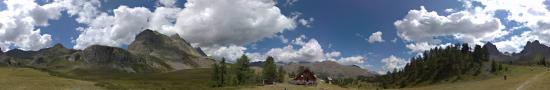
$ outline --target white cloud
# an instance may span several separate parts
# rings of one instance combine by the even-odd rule
[[[231,61],[236,61],[234,60],[238,58],[242,55],[245,54],[245,50],[247,50],[247,48],[245,47],[233,45],[229,45],[231,46],[223,46],[211,47],[207,47],[203,48],[203,51],[209,56],[211,56],[217,59],[217,60],[221,60],[221,58],[226,58],[226,60]]]
[[[280,33],[286,30],[293,30],[296,26],[295,21],[297,17],[290,18],[280,13],[280,9],[275,6],[275,2],[271,0],[227,0],[217,1],[207,0],[188,0],[185,4],[185,8],[172,7],[175,1],[171,0],[162,0],[158,2],[159,6],[165,7],[158,7],[152,12],[145,8],[138,7],[132,8],[119,8],[115,9],[115,16],[106,15],[105,12],[99,11],[100,2],[96,0],[91,0],[79,2],[77,1],[67,0],[59,2],[67,6],[68,14],[74,16],[78,16],[77,22],[88,25],[83,27],[81,35],[77,38],[75,48],[80,49],[84,48],[90,45],[96,44],[112,46],[120,46],[133,41],[132,36],[146,28],[155,30],[167,35],[178,34],[183,38],[202,47],[213,47],[235,45],[240,46],[260,40],[267,37],[275,37],[276,33]],[[122,23],[104,21],[114,21],[116,20],[132,20],[128,22],[140,24],[132,26],[140,26],[133,28],[127,27]],[[116,14],[117,9],[124,10],[129,9],[125,11],[118,11],[121,15],[126,12],[136,11],[136,13],[128,16],[136,16],[123,19]],[[310,18],[309,23],[314,19]]]
[[[286,62],[284,63],[293,62],[313,62],[330,61],[334,61],[344,65],[357,65],[366,68],[365,63],[367,58],[362,56],[358,56],[344,57],[341,56],[341,52],[336,51],[330,52],[325,52],[321,46],[316,39],[310,39],[307,41],[303,40],[307,39],[305,35],[301,35],[295,39],[288,45],[284,47],[278,48],[272,48],[268,51],[264,53],[252,52],[244,52],[248,49],[245,47],[233,45],[227,46],[219,46],[212,48],[210,47],[204,48],[205,53],[215,58],[220,59],[224,57],[232,62],[237,58],[244,54],[245,54],[251,58],[251,61],[264,61],[267,56],[271,56],[275,58],[277,62]]]
[[[504,52],[515,53],[519,53],[523,48],[528,41],[540,40],[536,36],[530,35],[531,31],[526,31],[528,32],[525,32],[520,35],[515,35],[510,38],[510,39],[502,41],[496,42],[493,44],[500,50],[498,51]],[[541,42],[544,43],[544,41]]]
[[[382,37],[382,32],[378,31],[373,33],[372,32],[371,37],[370,35],[368,41],[369,43],[384,42],[383,38]]]
[[[436,47],[445,47],[449,45],[451,45],[451,43],[441,44],[439,45],[431,44],[427,42],[421,42],[419,43],[411,43],[406,45],[407,48],[411,50],[410,52],[413,53],[421,53],[427,50],[429,50]]]
[[[176,33],[175,29],[175,25],[174,27],[177,18],[178,12],[182,10],[179,8],[173,8],[161,7],[157,7],[149,19],[149,27],[147,28],[154,30],[159,31],[159,32],[167,35],[171,35]]]
[[[315,20],[313,18],[305,19],[301,18],[303,19],[300,19],[298,20],[301,25],[309,28],[311,27],[311,23]]]
[[[389,57],[382,59],[382,61],[384,64],[383,71],[380,72],[389,71],[393,71],[395,69],[400,70],[398,69],[403,69],[407,63],[409,63],[408,61],[402,58],[399,58],[393,55],[390,55]]]
[[[498,49],[505,52],[518,52],[522,50],[524,45],[527,41],[536,40],[540,40],[542,43],[547,44],[546,42],[550,42],[550,28],[547,26],[550,25],[550,11],[546,8],[549,7],[543,3],[547,0],[532,0],[524,1],[502,0],[462,0],[465,10],[470,11],[475,11],[475,13],[495,14],[499,11],[506,13],[506,17],[502,17],[508,21],[518,22],[520,25],[520,27],[526,27],[531,30],[522,32],[521,31],[521,35],[515,35],[503,41],[499,41],[495,43]],[[471,4],[475,2],[479,3],[479,5]],[[511,30],[515,30],[512,27]]]
[[[274,48],[268,51],[265,55],[272,56],[284,62],[313,62],[324,61],[325,59],[325,54],[323,50],[317,40],[314,39],[310,39],[310,40],[304,43],[298,44],[297,42],[297,44],[301,46],[299,49],[293,49],[295,48],[291,45],[281,48]]]
[[[59,3],[66,8],[67,13],[72,16],[78,16],[75,20],[79,23],[87,24],[91,24],[94,19],[102,12],[98,10],[98,8],[101,3],[99,0],[59,0],[52,3]]]
[[[110,16],[105,13],[103,13],[91,20],[89,27],[85,28],[76,40],[76,45],[73,47],[76,49],[82,49],[88,46],[97,44],[117,47],[122,45],[127,44],[134,40],[135,35],[144,30],[148,25],[148,18],[150,17],[151,13],[147,8],[141,7],[130,8],[126,6],[121,6],[114,10],[114,16]]]
[[[159,4],[163,6],[169,7],[173,7],[175,5],[176,1],[177,0],[159,0]]]
[[[347,65],[354,65],[363,66],[364,62],[365,62],[366,58],[362,56],[354,56],[350,57],[347,57],[341,58],[338,60],[336,61],[339,62],[340,64]]]
[[[47,34],[40,34],[42,30],[34,28],[37,26],[48,26],[48,20],[54,19],[58,19],[61,14],[60,13],[62,9],[62,5],[58,4],[58,3],[39,5],[32,0],[6,0],[2,2],[6,5],[6,9],[0,12],[0,48],[3,48],[4,51],[6,51],[13,47],[22,49],[23,50],[38,50],[42,48],[47,47],[51,42],[51,35]]]
[[[397,29],[398,36],[404,40],[414,42],[440,42],[439,37],[443,37],[450,36],[457,40],[459,40],[468,43],[481,43],[481,41],[489,41],[493,40],[498,37],[508,34],[508,32],[503,30],[505,27],[503,26],[498,18],[493,17],[493,14],[489,13],[478,13],[479,11],[459,11],[451,14],[447,16],[442,16],[438,15],[436,11],[427,11],[422,5],[420,10],[410,10],[406,16],[401,20],[393,22]]]
[[[280,33],[286,30],[292,30],[296,27],[294,18],[290,18],[282,14],[279,8],[275,6],[276,3],[272,0],[188,0],[185,5],[185,8],[179,13],[176,25],[175,32],[191,42],[199,43],[199,46],[228,45],[242,45],[260,40],[266,37],[273,37],[276,33]]]

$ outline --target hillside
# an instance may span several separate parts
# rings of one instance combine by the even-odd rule
[[[16,68],[10,67],[0,66],[0,79],[0,87],[4,90],[32,90],[36,89],[47,90],[101,90],[106,89],[98,86],[94,86],[95,82],[86,81],[71,79],[63,78],[49,75],[48,73],[39,71],[37,70],[26,68]]]
[[[169,37],[152,30],[145,30],[141,32],[141,33],[137,35],[135,41],[129,44],[128,51],[133,54],[140,55],[149,56],[160,59],[171,67],[175,70],[187,69],[200,68],[209,68],[212,63],[213,65],[214,60],[206,57],[204,53],[200,48],[196,48],[192,47],[189,43],[176,34]]]
[[[389,90],[546,90],[550,87],[546,84],[550,83],[550,74],[548,68],[536,66],[535,67],[531,66],[510,66],[510,71],[505,72],[501,75],[494,76],[487,79],[456,82],[448,83],[442,83],[433,85],[425,86],[411,88],[393,89]],[[507,80],[503,80],[503,75],[507,75]]]
[[[489,58],[487,48],[483,48],[477,44],[474,49],[470,51],[469,45],[464,44],[460,47],[457,45],[444,47],[440,48],[435,48],[430,50],[423,53],[422,57],[416,57],[412,58],[410,62],[403,69],[397,70],[393,70],[385,75],[381,76],[377,78],[383,88],[397,88],[412,87],[428,85],[436,83],[451,82],[471,79],[472,78],[486,77],[490,77],[505,69],[500,64],[496,63],[492,63],[488,60]]]

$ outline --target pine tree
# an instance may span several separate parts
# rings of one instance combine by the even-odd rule
[[[264,63],[262,76],[263,80],[274,81],[276,77],[276,65],[275,65],[273,57],[269,56],[268,56],[265,63]]]
[[[463,43],[465,44],[462,44],[462,48],[461,49],[462,53],[466,54],[470,52],[470,48],[468,44],[467,43]]]
[[[212,87],[220,87],[221,85],[220,81],[221,81],[220,79],[219,68],[217,64],[213,64],[215,65],[212,65],[213,72],[212,73],[212,79],[210,83]]]
[[[277,78],[277,82],[281,83],[284,82],[286,77],[285,78],[286,72],[283,68],[284,67],[280,66],[277,72],[278,72]]]
[[[227,83],[228,72],[227,71],[226,61],[225,58],[222,58],[222,62],[221,60],[219,68],[219,72],[220,78],[219,76],[220,80],[221,86],[225,86]]]
[[[491,60],[491,72],[495,73],[497,70],[497,66],[495,61],[493,60]]]
[[[238,58],[236,62],[232,68],[235,75],[236,84],[238,85],[242,85],[248,83],[252,78],[250,77],[254,77],[254,73],[253,72],[249,67],[250,67],[249,64],[250,59],[245,55],[243,55],[239,58]]]
[[[545,57],[542,58],[543,64],[544,66],[548,66],[547,65]]]

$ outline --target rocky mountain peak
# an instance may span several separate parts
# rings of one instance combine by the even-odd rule
[[[534,40],[536,41],[530,42],[531,41],[527,42],[527,44],[525,46],[523,51],[521,51],[521,53],[525,53],[536,52],[544,52],[548,50],[550,50],[550,48],[548,46],[541,44],[538,40]]]
[[[138,34],[135,38],[137,40],[145,40],[158,39],[154,37],[159,37],[160,33],[153,31],[149,29],[147,29]]]
[[[193,47],[186,41],[177,34],[169,36],[160,33],[152,30],[147,29],[138,34],[134,42],[130,43],[128,49],[130,53],[141,55],[149,55],[153,57],[158,58],[166,62],[170,66],[174,68],[175,70],[197,68],[210,67],[210,64],[213,64],[213,60],[210,60],[205,57],[205,55],[202,55],[200,51]]]
[[[62,44],[58,43],[54,45],[53,48],[65,48]]]
[[[497,48],[495,45],[490,42],[487,42],[484,46],[483,44],[483,48],[487,49],[490,55],[503,55]]]

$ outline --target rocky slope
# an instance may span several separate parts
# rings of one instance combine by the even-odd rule
[[[132,53],[138,55],[146,55],[161,59],[174,69],[178,70],[182,69],[203,68],[209,68],[211,64],[213,64],[215,60],[207,58],[200,48],[196,48],[192,47],[189,43],[176,34],[169,37],[154,31],[150,30],[146,30],[141,33],[137,35],[135,41],[130,44],[128,50]]]

